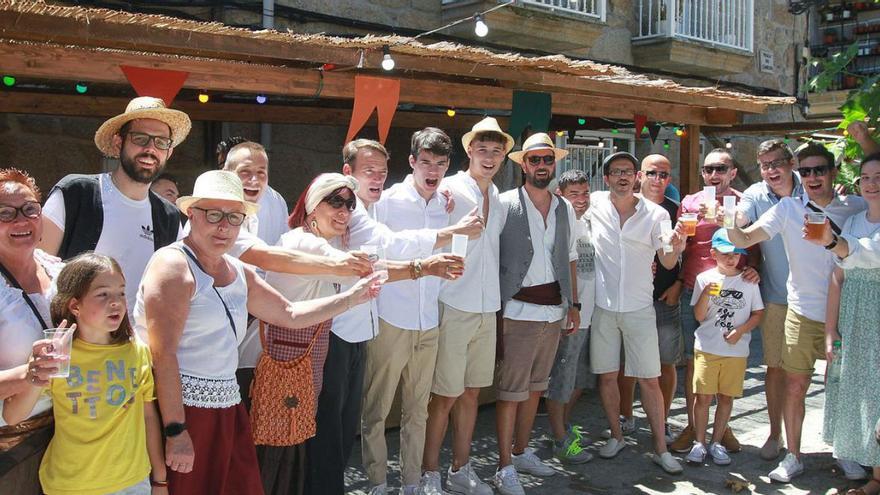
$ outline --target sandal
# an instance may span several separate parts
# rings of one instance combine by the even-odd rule
[[[880,494],[880,479],[872,478],[863,486],[857,489],[852,489],[847,491],[845,495],[876,495]],[[877,490],[869,492],[865,489],[873,483],[873,484],[877,485]]]

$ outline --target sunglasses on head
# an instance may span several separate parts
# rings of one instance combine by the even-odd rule
[[[207,209],[193,206],[192,209],[203,211],[205,214],[206,219],[209,224],[219,224],[225,217],[231,226],[240,226],[246,218],[246,214],[239,212],[229,212],[227,213],[217,209]]]
[[[827,175],[830,169],[829,165],[821,165],[814,167],[799,167],[797,170],[801,177],[809,177],[813,175],[817,177],[821,177]]]
[[[171,148],[173,141],[171,138],[162,136],[154,136],[144,133],[132,131],[128,131],[127,135],[132,143],[141,147],[147,147],[152,140],[156,148],[163,151]]]
[[[658,177],[663,180],[664,180],[670,177],[670,172],[651,170],[643,172],[644,175],[649,178],[653,178]]]
[[[702,172],[707,175],[711,175],[715,173],[723,174],[727,172],[729,168],[727,165],[708,165],[702,167]]]
[[[13,222],[17,218],[19,213],[25,218],[34,219],[40,218],[42,210],[41,206],[38,202],[28,201],[19,207],[15,207],[6,205],[0,205],[0,222],[7,223]]]
[[[553,164],[556,160],[555,153],[554,155],[534,156],[528,156],[527,159],[528,163],[535,166],[541,164],[541,162],[547,165]]]
[[[345,207],[350,211],[354,211],[356,207],[356,199],[353,197],[346,198],[342,196],[337,194],[323,199],[322,201],[325,202],[334,209],[339,209]]]

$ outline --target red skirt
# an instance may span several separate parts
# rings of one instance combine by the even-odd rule
[[[190,473],[182,474],[168,469],[169,495],[182,495],[208,494],[217,495],[264,495],[248,413],[242,403],[232,407],[215,409],[184,406],[187,428],[194,446],[194,468]]]

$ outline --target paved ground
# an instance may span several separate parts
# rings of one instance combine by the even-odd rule
[[[631,445],[613,460],[596,459],[581,466],[567,467],[551,459],[550,463],[559,470],[555,476],[544,479],[521,474],[521,479],[528,494],[674,494],[717,494],[734,493],[725,485],[727,480],[737,479],[749,482],[749,489],[739,493],[772,494],[834,494],[839,488],[856,487],[859,483],[850,483],[838,474],[828,446],[821,441],[822,408],[824,399],[822,377],[824,362],[820,362],[808,393],[802,450],[806,453],[806,473],[789,485],[772,484],[767,476],[776,463],[761,460],[757,452],[769,433],[763,387],[764,370],[760,363],[760,343],[757,337],[752,344],[753,351],[746,377],[744,398],[735,401],[731,424],[743,446],[743,451],[732,455],[732,464],[722,468],[710,463],[701,467],[685,466],[684,475],[668,475],[650,461],[650,430],[641,408],[636,406],[637,432],[626,440]],[[474,440],[472,462],[478,474],[485,480],[491,477],[497,463],[497,448],[494,429],[494,406],[488,405],[481,408]],[[596,393],[585,394],[575,409],[576,419],[594,439],[607,426]],[[360,461],[360,450],[356,449],[347,472],[347,483],[352,493],[361,494],[369,489]],[[389,487],[399,488],[397,456],[399,441],[398,430],[394,429],[387,432],[390,460]],[[670,422],[674,429],[681,429],[686,422],[683,392],[680,378],[678,396],[673,405]],[[537,454],[544,459],[552,458],[551,451],[538,441],[549,429],[546,417],[539,417],[536,422],[532,445],[540,448]],[[446,447],[441,455],[444,466],[448,466],[450,452]],[[591,450],[597,450],[603,440],[598,440]]]

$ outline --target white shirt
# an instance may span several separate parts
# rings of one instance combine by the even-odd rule
[[[534,205],[527,192],[523,191],[524,205],[528,221],[533,254],[528,270],[522,282],[522,288],[550,283],[558,280],[552,262],[552,253],[554,246],[557,226],[556,221],[556,209],[560,201],[555,194],[551,196],[551,202],[546,221]],[[539,305],[512,299],[504,307],[504,318],[523,321],[541,321],[552,322],[565,318],[565,310],[562,305],[556,306]],[[568,211],[568,225],[559,228],[569,228],[569,246],[567,246],[569,262],[578,260],[576,232],[576,215],[570,203],[563,198],[564,204]],[[508,213],[504,211],[504,224]]]
[[[592,242],[592,235],[588,211],[575,223],[576,230],[575,234],[578,256],[576,268],[579,300],[582,306],[580,313],[581,328],[589,328],[595,305],[596,295],[595,272],[595,252]]]
[[[662,220],[670,220],[668,212],[662,207],[637,196],[636,212],[621,226],[619,214],[610,199],[610,192],[599,191],[591,194],[591,205],[589,210],[596,261],[596,286],[604,289],[596,292],[596,305],[604,310],[616,312],[628,312],[640,310],[653,305],[653,283],[652,264],[656,253],[662,246],[660,239]]]
[[[815,321],[825,322],[829,278],[833,270],[835,259],[833,253],[802,238],[802,232],[805,215],[813,210],[805,206],[809,200],[806,194],[801,198],[784,197],[753,224],[759,227],[771,238],[780,235],[783,240],[790,267],[787,285],[789,307],[798,314]],[[826,208],[821,208],[837,225],[842,226],[847,218],[867,208],[863,198],[853,196],[834,197]]]
[[[288,210],[287,205],[283,197],[275,190],[270,186],[267,185],[265,192],[258,202],[260,207],[256,217],[259,219],[259,227],[257,234],[267,245],[276,245],[283,234],[289,231],[287,223],[288,217]]]
[[[719,296],[709,296],[709,304],[706,318],[695,331],[695,349],[715,355],[733,357],[748,357],[751,332],[743,334],[736,344],[729,344],[724,338],[724,334],[745,323],[750,317],[752,312],[764,309],[759,286],[743,280],[742,274],[735,276],[724,276],[714,268],[701,273],[696,277],[691,306],[695,306],[706,286],[712,282],[721,282],[722,286]]]
[[[403,280],[388,284],[382,288],[377,301],[380,318],[398,328],[410,330],[429,330],[437,327],[439,323],[438,301],[441,279],[437,277],[422,277],[416,280]],[[412,175],[408,175],[403,182],[394,185],[382,193],[381,200],[375,204],[376,220],[396,232],[409,229],[431,228],[436,229],[446,227],[449,223],[449,216],[446,210],[446,200],[436,193],[427,201],[420,195],[415,187]]]
[[[867,210],[849,218],[842,230],[841,237],[847,240],[849,255],[842,260],[837,259],[838,265],[844,269],[860,268],[869,269],[880,268],[880,224],[872,223],[867,220]]]
[[[500,235],[506,216],[506,210],[499,200],[498,188],[491,183],[488,191],[489,211],[482,234],[478,238],[469,240],[463,275],[455,280],[442,280],[439,299],[445,304],[461,311],[476,313],[489,313],[496,312],[501,308],[499,276]],[[460,171],[455,175],[444,179],[440,187],[451,192],[455,207],[449,216],[451,224],[457,223],[475,208],[482,215],[484,203],[484,197],[476,181],[466,172]]]
[[[120,192],[113,183],[109,173],[99,174],[99,183],[103,214],[103,228],[94,252],[115,258],[121,267],[126,281],[126,298],[129,316],[131,319],[136,297],[136,289],[139,285],[148,262],[154,251],[154,243],[151,205],[148,196],[141,200],[132,200]],[[57,189],[51,193],[43,208],[43,215],[53,223],[63,232],[66,220],[63,193]],[[178,240],[183,238],[183,229],[178,229]]]

